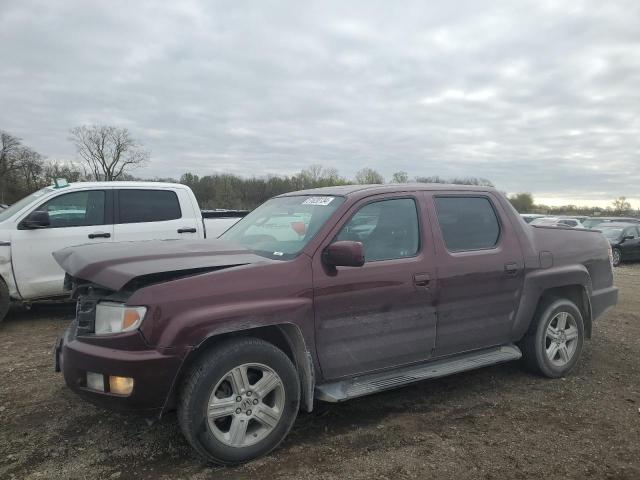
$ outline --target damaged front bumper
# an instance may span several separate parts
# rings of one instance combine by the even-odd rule
[[[108,336],[84,335],[77,335],[77,320],[74,321],[54,345],[53,356],[54,367],[56,371],[62,372],[67,386],[76,393],[92,403],[111,409],[133,411],[149,416],[156,416],[166,409],[167,402],[186,353],[164,350],[160,351],[148,346],[140,333],[136,331]],[[133,388],[130,394],[122,395],[110,392],[108,379],[111,375],[133,379]],[[88,374],[105,376],[104,391],[96,390],[88,380]]]

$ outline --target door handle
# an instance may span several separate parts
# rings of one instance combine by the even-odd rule
[[[181,228],[177,230],[177,233],[181,234],[184,233],[196,233],[197,231],[197,229],[192,227],[190,228]]]
[[[506,263],[504,267],[504,271],[507,276],[516,276],[518,273],[520,269],[519,265],[516,263]]]
[[[428,289],[430,285],[430,276],[427,274],[415,274],[414,277],[414,285],[419,288]]]
[[[88,235],[89,240],[90,239],[101,238],[110,238],[111,236],[111,234],[106,232],[95,232],[97,233],[92,233]]]

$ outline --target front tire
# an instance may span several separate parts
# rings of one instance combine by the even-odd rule
[[[526,367],[531,371],[550,378],[557,378],[567,375],[576,365],[580,357],[584,342],[584,322],[580,311],[575,304],[567,299],[556,299],[544,303],[538,311],[534,325],[522,342],[523,360]]]
[[[10,304],[10,298],[8,288],[6,284],[2,278],[0,278],[0,322],[2,322],[6,316],[8,312]]]
[[[613,248],[612,251],[612,264],[614,267],[618,267],[622,262],[622,254],[621,250],[617,248]]]
[[[230,465],[243,463],[267,454],[279,445],[289,432],[296,418],[300,401],[300,384],[297,373],[290,359],[280,350],[268,342],[255,338],[243,338],[229,341],[215,346],[196,363],[189,373],[180,393],[178,408],[178,419],[183,433],[194,449],[206,460],[217,464]]]

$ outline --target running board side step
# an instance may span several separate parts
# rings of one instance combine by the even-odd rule
[[[520,349],[512,344],[480,350],[457,355],[417,365],[413,365],[389,371],[370,374],[315,386],[315,398],[323,401],[335,403],[399,387],[423,380],[441,377],[470,370],[519,359],[522,355]]]

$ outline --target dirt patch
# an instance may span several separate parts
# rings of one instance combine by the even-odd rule
[[[150,426],[141,418],[113,413],[87,404],[65,388],[61,376],[52,371],[51,347],[73,316],[73,307],[59,306],[40,307],[31,311],[14,310],[0,327],[0,478],[32,479],[81,478],[157,479],[256,478],[382,478],[496,479],[507,478],[593,478],[640,479],[640,264],[617,268],[616,283],[620,288],[620,305],[594,326],[593,340],[588,341],[579,367],[565,380],[547,380],[524,373],[516,363],[466,373],[336,405],[320,404],[313,414],[301,413],[288,439],[274,454],[239,468],[210,468],[197,459],[180,433],[173,414]]]

